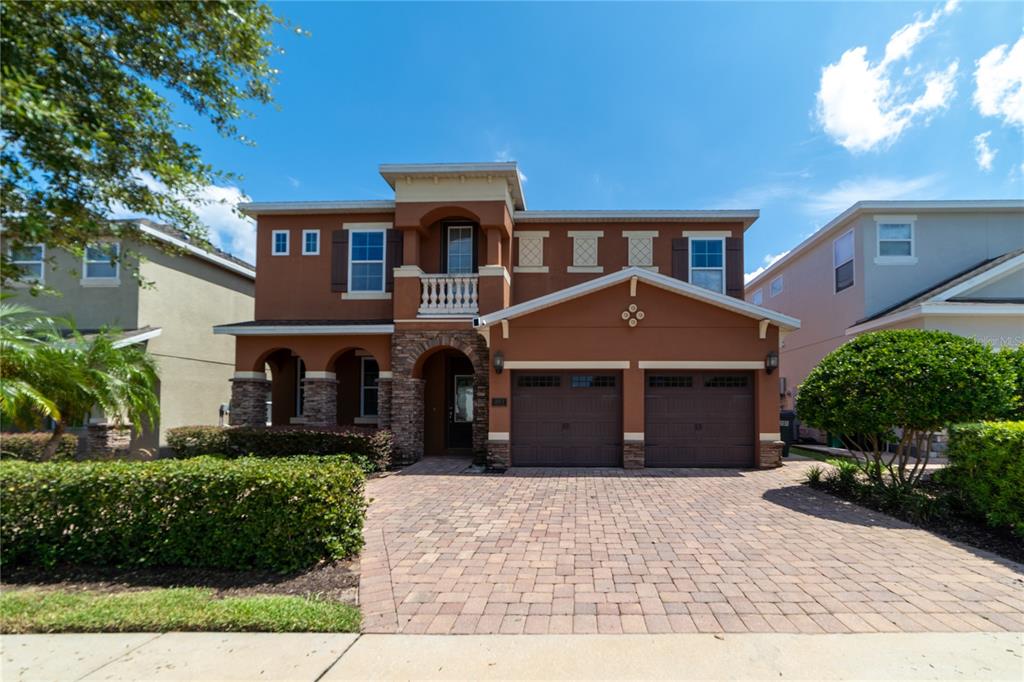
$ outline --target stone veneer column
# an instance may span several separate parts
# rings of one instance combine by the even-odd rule
[[[502,441],[487,440],[487,469],[499,472],[503,471],[509,467],[511,463],[510,452],[510,442],[506,440]]]
[[[780,440],[761,440],[759,444],[759,452],[758,467],[762,469],[767,469],[779,467],[782,463],[782,454],[784,442]]]
[[[628,469],[643,469],[645,466],[645,445],[643,441],[637,440],[625,440],[623,446],[623,468]]]
[[[267,422],[267,402],[270,398],[271,384],[266,378],[265,372],[253,372],[245,373],[239,372],[231,381],[232,385],[229,418],[231,426],[264,426]]]
[[[391,430],[394,436],[394,461],[398,465],[410,464],[422,458],[424,451],[424,380],[407,376],[393,378],[391,400],[392,404],[391,423]]]
[[[99,423],[90,423],[87,427],[87,437],[86,456],[91,459],[114,459],[128,455],[131,442],[131,428],[111,424]]]
[[[303,416],[307,425],[322,427],[333,427],[337,425],[337,405],[338,383],[332,373],[322,371],[323,377],[319,376],[310,377],[307,372],[307,377],[303,379],[304,394],[303,403]]]
[[[386,377],[380,377],[377,384],[378,388],[378,428],[386,430],[391,430],[392,400],[392,379],[388,376]]]

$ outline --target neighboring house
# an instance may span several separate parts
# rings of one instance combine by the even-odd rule
[[[130,450],[155,452],[158,447],[165,446],[168,429],[184,425],[219,423],[221,406],[227,404],[231,395],[226,385],[233,373],[234,349],[230,340],[212,333],[211,326],[227,317],[252,316],[255,272],[253,266],[220,251],[204,249],[188,242],[187,237],[169,227],[145,221],[135,221],[146,236],[181,249],[180,255],[164,252],[148,244],[108,241],[88,247],[82,259],[64,251],[47,253],[41,244],[12,254],[12,259],[37,280],[58,293],[33,296],[20,292],[17,300],[47,313],[71,319],[84,334],[105,327],[117,328],[122,334],[119,344],[142,343],[157,360],[160,377],[160,418],[157,428],[133,435]],[[128,258],[141,257],[139,267],[144,286],[110,259],[110,253],[124,248]]]
[[[826,354],[861,332],[882,329],[907,328],[948,330],[998,347],[1024,344],[1024,201],[864,201],[855,204],[745,285],[745,300],[791,315],[799,316],[803,325],[783,339],[780,374],[784,408],[792,408],[799,385]]]
[[[381,165],[380,173],[394,191],[394,200],[249,203],[240,208],[257,219],[256,319],[216,327],[216,332],[236,336],[236,373],[233,381],[231,419],[236,424],[264,424],[270,399],[273,424],[351,425],[372,424],[394,431],[398,462],[410,462],[426,455],[477,453],[496,469],[514,465],[567,466],[773,466],[779,464],[779,400],[774,370],[781,332],[797,329],[799,320],[742,301],[743,234],[759,215],[756,211],[527,211],[515,163]]]

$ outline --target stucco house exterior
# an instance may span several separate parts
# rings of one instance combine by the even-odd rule
[[[157,361],[160,378],[159,392],[161,415],[156,428],[133,434],[129,443],[126,434],[106,429],[107,419],[97,414],[89,427],[95,447],[153,454],[166,445],[167,430],[182,425],[219,424],[221,407],[230,401],[227,383],[233,374],[234,350],[231,340],[212,333],[211,326],[227,317],[245,317],[253,315],[255,270],[252,265],[223,252],[199,247],[171,227],[142,220],[132,221],[145,236],[178,249],[173,254],[134,240],[113,240],[90,246],[81,258],[61,250],[48,254],[42,244],[12,253],[13,260],[33,278],[56,292],[30,296],[25,289],[13,289],[18,301],[55,316],[71,319],[84,334],[107,326],[121,331],[120,344],[143,343]],[[133,261],[137,258],[143,284],[110,259],[110,252],[121,249]]]
[[[1024,344],[1024,201],[865,201],[854,204],[745,285],[745,300],[790,315],[799,315],[803,324],[782,343],[779,377],[784,409],[793,407],[798,387],[822,357],[858,334],[877,329],[915,328],[945,330],[980,340],[996,348]]]
[[[780,462],[778,381],[773,372],[782,336],[799,328],[799,320],[743,301],[743,234],[758,217],[758,211],[528,211],[516,163],[382,165],[379,172],[395,194],[391,201],[251,202],[240,209],[257,220],[256,316],[217,326],[216,333],[235,336],[235,372],[232,384],[231,419],[233,424],[257,424],[270,423],[336,426],[369,424],[393,430],[399,463],[428,455],[474,453],[496,470],[511,466],[712,466],[771,467]]]

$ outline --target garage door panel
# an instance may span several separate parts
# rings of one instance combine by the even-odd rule
[[[512,414],[511,457],[513,466],[620,466],[622,446],[621,411],[621,374],[616,372],[539,372],[517,371],[512,374]]]
[[[650,371],[645,378],[645,459],[647,467],[750,467],[754,460],[754,411],[753,378],[749,372],[664,372]]]

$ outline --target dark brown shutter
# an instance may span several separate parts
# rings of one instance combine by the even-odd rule
[[[385,276],[385,291],[394,291],[394,275],[393,268],[403,265],[403,253],[404,231],[395,229],[388,229],[386,233]]]
[[[726,294],[732,297],[743,299],[744,295],[743,272],[743,238],[726,238],[725,243],[726,252],[725,257],[726,287]]]
[[[688,281],[689,267],[689,241],[687,237],[677,238],[672,240],[672,276],[683,281]]]
[[[342,229],[332,231],[331,252],[331,292],[347,292],[347,286],[349,243],[349,236],[347,231]]]

